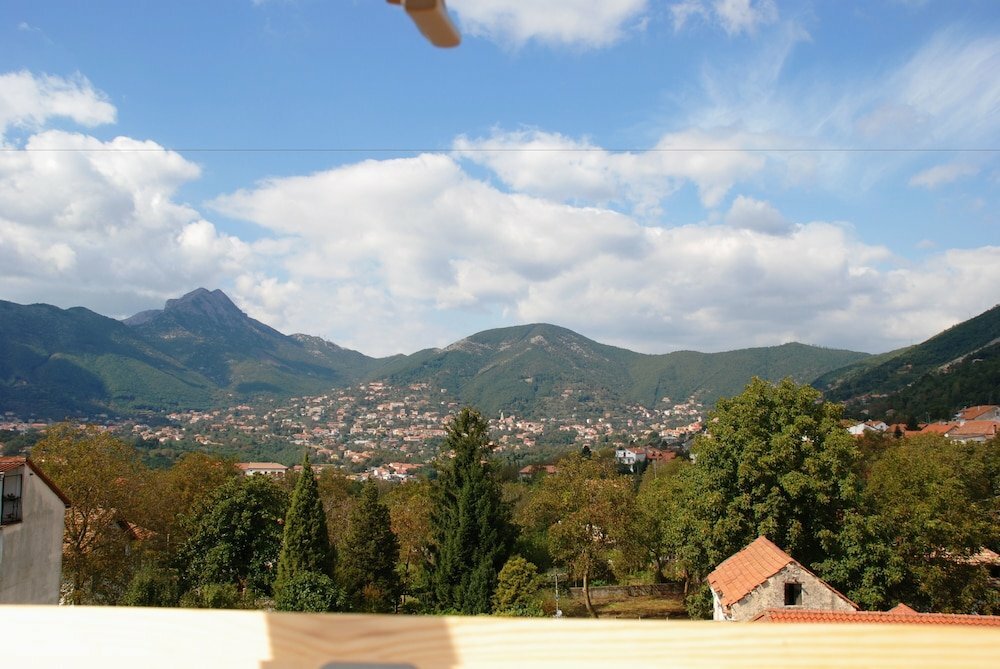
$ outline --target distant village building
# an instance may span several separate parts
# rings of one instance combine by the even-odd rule
[[[536,465],[528,465],[520,469],[518,473],[519,480],[523,482],[531,479],[538,475],[544,474],[547,475],[552,475],[558,472],[558,467],[554,465]]]
[[[59,600],[65,515],[71,503],[58,488],[28,457],[0,457],[0,604],[57,604]]]
[[[800,564],[762,535],[746,547],[721,563],[707,578],[713,597],[713,619],[717,621],[751,621],[770,609],[811,610],[843,612],[857,611],[857,605]]]
[[[964,409],[957,414],[955,419],[961,423],[969,421],[1000,421],[1000,406],[996,405],[982,405]]]
[[[282,478],[289,468],[279,463],[269,462],[242,462],[236,464],[236,467],[242,471],[245,476],[256,475],[267,475],[276,478]]]
[[[633,473],[638,469],[640,469],[645,465],[647,458],[647,452],[643,449],[636,449],[625,447],[616,448],[615,455],[616,462],[619,466]]]

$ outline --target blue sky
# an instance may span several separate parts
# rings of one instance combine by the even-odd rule
[[[1000,301],[1000,7],[992,0],[939,1],[621,0],[453,0],[448,6],[464,37],[458,49],[436,50],[424,41],[401,8],[376,0],[275,0],[50,2],[5,0],[0,24],[0,299],[86,307],[121,318],[198,287],[222,288],[249,314],[287,333],[305,331],[376,356],[442,345],[486,328],[541,321],[559,324],[601,341],[651,353],[685,349],[713,351],[794,341],[877,352],[917,342]]]

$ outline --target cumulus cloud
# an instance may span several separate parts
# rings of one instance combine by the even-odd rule
[[[107,100],[105,95],[95,89],[87,79],[79,75],[68,78],[45,75],[38,76],[26,71],[0,74],[0,142],[11,127],[25,127],[31,129],[42,127],[50,118],[62,117],[84,126],[88,127],[115,122],[116,108]]]
[[[28,137],[24,151],[0,152],[0,283],[6,287],[4,299],[36,301],[42,296],[65,307],[81,303],[109,314],[124,315],[149,306],[148,297],[175,297],[179,286],[214,285],[248,261],[248,246],[236,238],[220,233],[191,207],[175,201],[176,189],[200,175],[198,166],[152,142],[121,137],[105,142],[80,133],[46,130]]]
[[[606,0],[599,2],[584,0],[561,0],[557,2],[526,2],[506,0],[453,0],[447,5],[459,18],[463,32],[484,37],[505,45],[512,44],[519,45],[532,41],[563,46],[603,47],[618,41],[627,31],[628,27],[639,20],[647,11],[649,0]]]
[[[692,131],[664,135],[651,150],[636,152],[610,152],[584,139],[573,139],[560,134],[532,130],[508,132],[497,131],[491,137],[471,139],[463,136],[454,143],[455,154],[462,158],[489,167],[505,185],[517,191],[574,204],[620,205],[640,215],[658,214],[662,200],[689,182],[696,187],[704,206],[717,206],[733,185],[761,170],[766,162],[762,156],[743,150],[757,140],[741,133]]]
[[[273,179],[215,200],[214,209],[300,241],[287,247],[280,283],[262,276],[241,278],[242,303],[260,304],[259,313],[273,315],[281,327],[336,336],[338,342],[378,355],[447,343],[480,328],[523,322],[548,321],[571,327],[600,340],[654,353],[683,348],[718,350],[794,340],[882,352],[966,318],[969,310],[992,307],[990,291],[1000,277],[1000,248],[938,252],[917,267],[894,256],[888,249],[860,241],[851,225],[820,221],[792,224],[770,202],[738,196],[721,222],[673,227],[645,227],[636,218],[601,207],[564,204],[545,197],[506,192],[468,174],[453,157],[429,154],[413,158],[366,162],[301,177]],[[266,290],[294,291],[293,305],[283,309],[279,298],[269,308],[258,295]],[[969,293],[959,289],[969,280],[977,286]],[[922,297],[932,287],[941,300]],[[943,298],[950,290],[964,299]]]
[[[740,195],[734,201],[725,218],[725,222],[732,227],[760,232],[775,235],[787,234],[792,230],[792,226],[777,209],[767,202]]]
[[[956,181],[964,177],[977,175],[980,169],[973,165],[961,163],[950,163],[932,167],[915,174],[909,181],[909,185],[931,189]]]

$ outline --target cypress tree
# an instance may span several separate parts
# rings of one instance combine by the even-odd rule
[[[304,572],[332,575],[334,556],[329,540],[325,515],[318,491],[318,487],[306,455],[303,459],[303,469],[295,487],[285,519],[283,540],[277,568],[276,590],[296,576]]]
[[[352,609],[370,612],[387,612],[393,609],[400,592],[400,581],[396,569],[399,553],[399,542],[391,529],[389,509],[379,500],[377,487],[371,481],[364,486],[359,501],[350,513],[347,533],[340,551],[339,570],[346,597]]]
[[[514,535],[508,507],[502,502],[499,488],[488,461],[489,450],[487,422],[476,410],[465,408],[457,415],[449,426],[443,449],[454,453],[453,461],[443,469],[436,485],[432,529],[433,540],[430,570],[431,600],[438,611],[454,611],[465,614],[489,613],[499,571],[510,556]]]

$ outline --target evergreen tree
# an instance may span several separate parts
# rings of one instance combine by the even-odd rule
[[[433,546],[431,551],[430,580],[432,604],[440,611],[454,611],[465,614],[489,613],[499,571],[510,555],[514,537],[509,510],[501,499],[500,490],[488,462],[489,450],[487,421],[476,411],[466,407],[451,421],[443,447],[444,452],[451,451],[454,456],[450,464],[444,467],[436,483],[434,511],[432,517]]]
[[[284,531],[277,569],[276,590],[300,573],[311,572],[328,576],[332,574],[334,554],[330,546],[325,514],[319,495],[317,483],[307,457],[303,457],[303,469],[296,483],[284,522]]]
[[[352,510],[349,519],[347,534],[342,545],[339,565],[341,578],[347,600],[353,610],[363,610],[371,613],[392,611],[400,593],[400,580],[395,568],[399,553],[399,542],[391,529],[389,509],[379,500],[377,487],[370,482],[365,485],[359,501]]]

